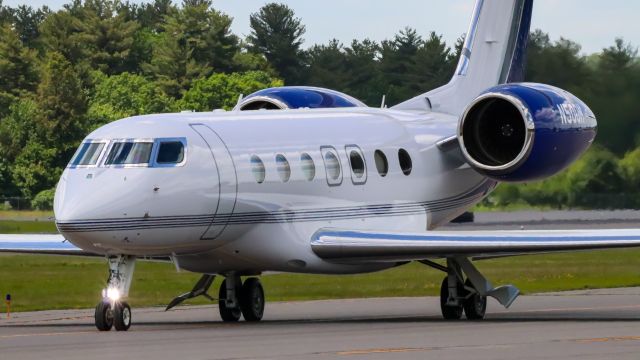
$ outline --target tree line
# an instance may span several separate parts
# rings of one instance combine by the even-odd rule
[[[446,83],[453,73],[463,42],[463,36],[454,44],[448,44],[435,31],[423,36],[411,28],[403,29],[389,39],[380,42],[364,39],[345,44],[336,40],[310,46],[304,45],[305,25],[290,7],[276,3],[267,4],[250,16],[251,33],[243,38],[230,31],[233,19],[215,8],[211,0],[185,0],[179,4],[164,0],[140,4],[115,0],[74,0],[56,11],[22,5],[17,7],[4,6],[0,0],[0,197],[21,196],[32,200],[36,207],[50,206],[56,181],[83,137],[92,130],[111,121],[132,115],[190,110],[232,109],[239,96],[267,87],[286,85],[314,85],[343,91],[373,106],[379,106],[383,94],[391,105]],[[563,38],[554,42],[541,30],[531,33],[528,57],[527,80],[552,84],[569,90],[588,103],[599,118],[598,146],[569,171],[538,185],[503,186],[486,202],[493,207],[519,201],[534,205],[567,206],[605,206],[597,197],[629,191],[640,193],[634,186],[640,176],[632,157],[640,157],[640,124],[636,114],[640,113],[640,66],[635,49],[620,39],[598,54],[582,55],[579,44]],[[566,198],[579,185],[593,195],[595,200]],[[582,175],[579,181],[569,173]]]

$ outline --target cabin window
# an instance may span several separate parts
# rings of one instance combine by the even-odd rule
[[[376,168],[378,172],[381,177],[385,177],[388,173],[388,163],[386,155],[380,150],[376,150],[374,154],[374,156]]]
[[[158,152],[156,160],[157,164],[177,164],[181,163],[184,159],[184,144],[180,141],[161,141],[158,148]]]
[[[407,176],[411,174],[412,170],[412,161],[410,156],[408,152],[404,149],[400,149],[398,152],[399,163],[403,173]]]
[[[255,178],[256,182],[260,184],[264,182],[266,173],[264,164],[262,160],[257,155],[253,155],[251,158],[251,165],[253,174]]]
[[[291,174],[291,171],[289,163],[284,155],[280,154],[279,153],[276,157],[276,161],[277,169],[279,175],[282,182],[288,182],[290,178]]]
[[[105,146],[105,142],[86,142],[81,145],[73,158],[70,163],[71,166],[92,166],[96,165],[101,154]]]
[[[301,166],[303,174],[307,181],[312,181],[315,177],[316,169],[315,164],[313,160],[309,154],[305,153],[304,152],[301,156]]]
[[[364,157],[361,149],[354,145],[350,145],[345,147],[348,157],[351,168],[352,174],[352,182],[357,185],[364,184],[367,178],[366,169],[366,165]]]
[[[327,181],[330,186],[336,186],[342,184],[342,178],[341,165],[338,156],[337,151],[332,147],[322,147],[321,150],[327,176]]]
[[[111,148],[111,150],[105,162],[106,165],[144,165],[149,163],[153,146],[153,142],[134,142],[130,141],[128,142],[114,142]]]

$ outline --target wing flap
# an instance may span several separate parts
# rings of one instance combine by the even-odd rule
[[[357,261],[403,261],[455,256],[476,257],[490,257],[552,252],[640,247],[640,229],[574,230],[538,230],[502,231],[431,231],[423,233],[390,233],[371,231],[328,229],[321,229],[313,235],[311,242],[312,249],[320,258],[352,262]]]

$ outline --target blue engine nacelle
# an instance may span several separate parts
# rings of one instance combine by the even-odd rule
[[[287,86],[261,90],[243,98],[234,110],[277,110],[307,108],[331,108],[354,107],[365,107],[366,105],[360,101],[352,97],[342,93],[328,89],[312,87]]]
[[[469,164],[479,172],[498,181],[511,182],[518,182],[542,179],[553,175],[564,169],[579,157],[593,142],[597,129],[596,119],[592,111],[578,98],[566,91],[547,85],[528,83],[500,85],[487,90],[471,103],[464,112],[458,127],[458,139],[463,154]]]

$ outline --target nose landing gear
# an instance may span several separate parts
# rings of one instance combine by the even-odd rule
[[[135,266],[135,257],[131,256],[120,256],[108,259],[110,270],[110,274],[107,284],[107,288],[103,290],[103,298],[96,306],[94,318],[96,328],[101,331],[109,331],[113,326],[118,331],[127,331],[131,325],[131,309],[127,302],[121,300],[129,295],[128,294]]]

